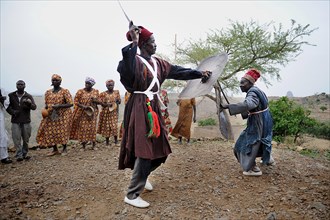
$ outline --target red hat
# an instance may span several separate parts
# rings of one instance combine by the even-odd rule
[[[251,83],[255,83],[260,76],[260,72],[257,70],[255,69],[251,69],[241,78],[245,78],[251,82]]]
[[[148,30],[142,26],[138,26],[138,27],[140,30],[138,45],[139,47],[141,46],[143,42],[147,41],[153,33]],[[132,41],[129,31],[128,33],[127,31],[126,36],[129,41]]]

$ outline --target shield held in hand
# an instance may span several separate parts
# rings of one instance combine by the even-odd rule
[[[181,93],[180,92],[179,98],[184,99],[188,99],[197,97],[209,94],[213,88],[214,85],[221,74],[228,60],[228,55],[225,53],[220,53],[220,54],[212,56],[209,57],[205,59],[198,65],[197,70],[204,71],[211,71],[212,73],[211,77],[209,79],[206,83],[201,83],[201,79],[199,79],[189,80],[186,86]]]

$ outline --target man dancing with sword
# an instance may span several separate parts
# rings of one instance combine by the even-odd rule
[[[200,71],[171,64],[164,60],[153,56],[155,54],[157,46],[152,32],[141,26],[136,26],[130,21],[130,26],[126,36],[131,43],[122,49],[123,58],[119,63],[117,70],[120,74],[120,79],[126,90],[132,94],[125,107],[124,114],[124,129],[119,158],[119,169],[132,168],[133,172],[126,196],[123,202],[139,208],[147,208],[150,204],[142,199],[140,196],[144,189],[151,190],[154,189],[148,180],[149,174],[166,161],[167,157],[171,152],[166,126],[161,115],[161,107],[162,103],[158,95],[161,85],[165,79],[188,80],[201,78],[204,84],[210,77],[212,72],[206,71]],[[136,54],[138,46],[140,50],[140,54]]]

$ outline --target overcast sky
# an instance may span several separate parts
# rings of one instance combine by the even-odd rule
[[[16,89],[15,82],[22,78],[26,83],[26,91],[35,94],[43,94],[50,86],[50,78],[53,73],[59,74],[63,77],[62,86],[69,89],[73,96],[79,88],[84,88],[84,81],[87,76],[95,78],[97,84],[93,87],[101,91],[105,90],[105,81],[113,78],[116,82],[115,89],[119,89],[123,95],[124,89],[119,80],[119,75],[116,70],[118,63],[121,58],[121,48],[128,44],[125,35],[128,28],[128,23],[119,6],[118,1],[1,1],[1,66],[0,85],[10,92]],[[329,0],[323,1],[120,1],[128,16],[138,25],[142,25],[153,32],[158,46],[157,52],[172,57],[174,52],[172,46],[176,34],[178,43],[191,39],[203,38],[208,31],[228,27],[229,20],[248,22],[252,19],[262,24],[273,21],[277,24],[281,23],[288,28],[292,18],[302,25],[310,24],[312,28],[319,28],[311,36],[303,39],[318,46],[303,46],[303,53],[293,62],[281,69],[282,80],[278,82],[274,81],[272,87],[266,88],[263,82],[256,83],[270,96],[285,96],[288,90],[292,91],[294,96],[307,96],[324,92],[329,93]]]

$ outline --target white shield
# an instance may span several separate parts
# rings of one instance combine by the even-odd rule
[[[211,56],[205,59],[201,62],[197,68],[197,70],[204,71],[211,71],[212,73],[211,77],[209,79],[206,83],[201,83],[201,79],[199,79],[189,80],[186,86],[183,90],[179,95],[179,98],[184,99],[188,99],[198,97],[204,95],[209,94],[213,88],[214,85],[221,74],[228,60],[228,55],[224,52],[217,55]]]

